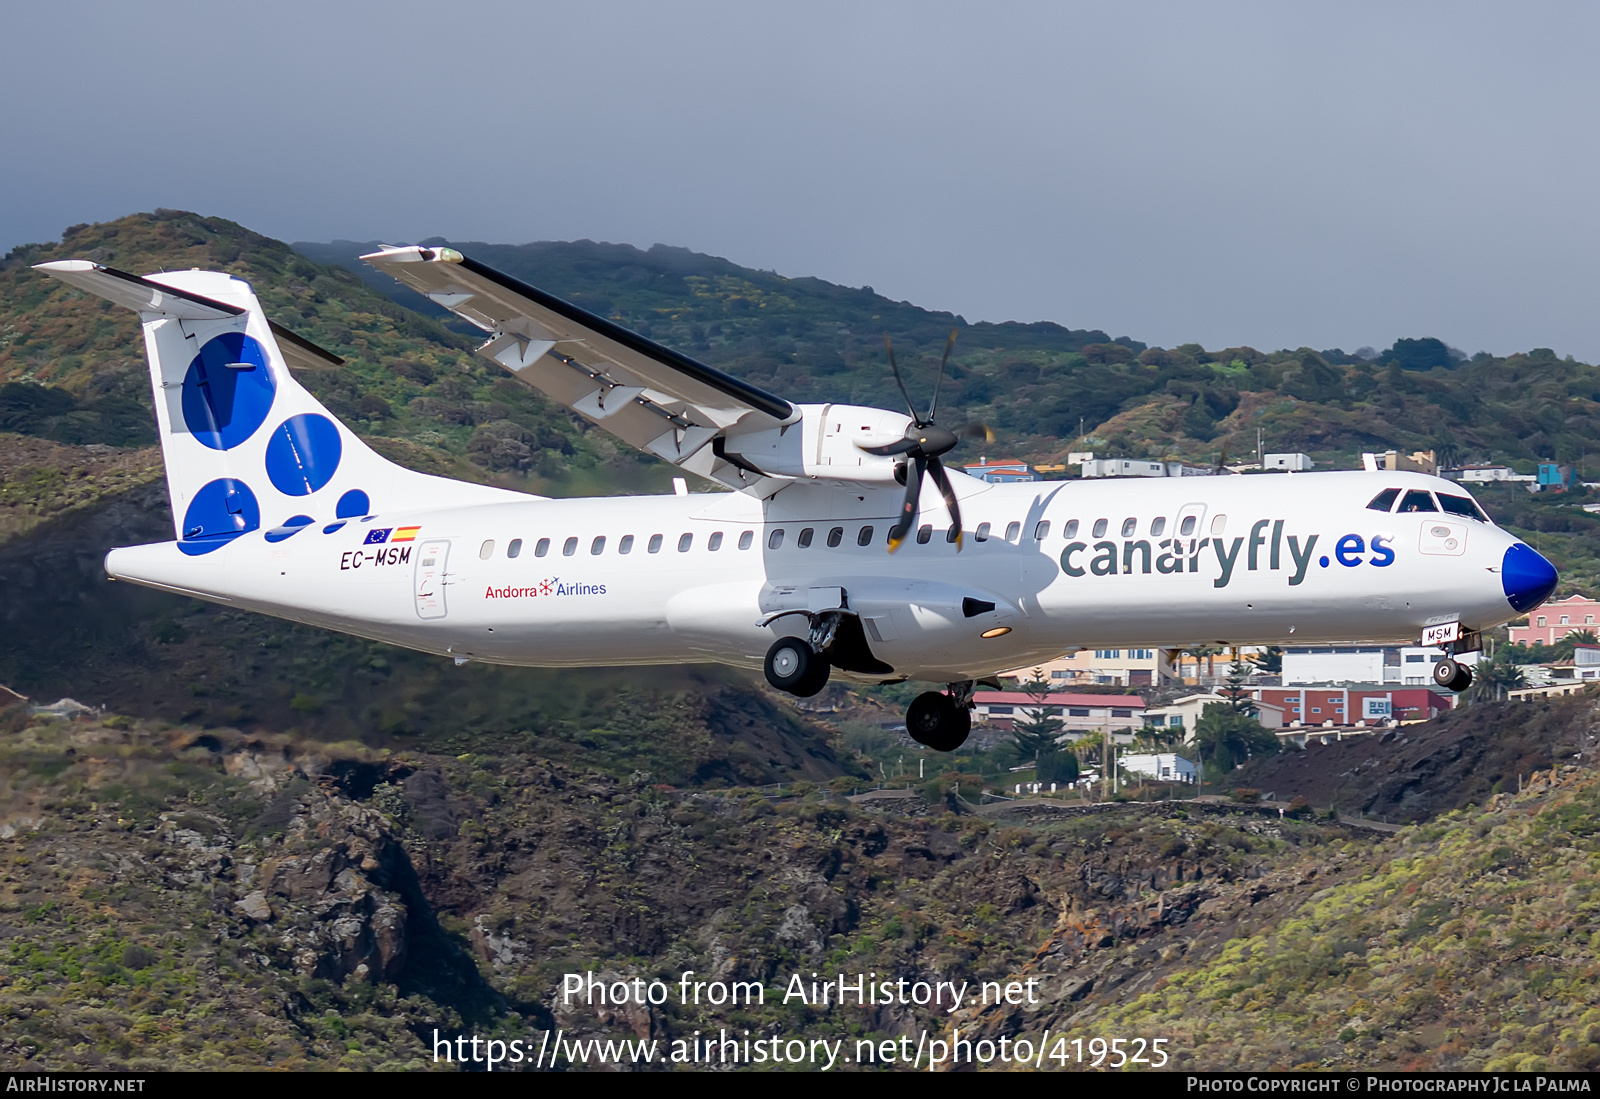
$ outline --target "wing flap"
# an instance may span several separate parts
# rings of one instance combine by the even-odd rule
[[[783,483],[702,452],[705,442],[720,432],[762,430],[794,421],[800,413],[791,403],[446,248],[399,247],[367,255],[362,258],[490,334],[479,353],[630,444],[736,488],[753,490],[779,487]]]

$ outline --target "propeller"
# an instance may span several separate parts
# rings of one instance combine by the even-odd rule
[[[921,482],[925,473],[930,476],[941,494],[957,533],[956,544],[958,553],[962,547],[962,529],[958,502],[940,457],[953,449],[965,438],[995,439],[991,430],[981,423],[969,423],[953,430],[938,427],[934,421],[946,366],[958,332],[953,328],[946,343],[931,401],[926,416],[919,416],[899,371],[890,337],[885,333],[885,344],[894,378],[906,403],[911,420],[902,438],[886,445],[860,447],[867,453],[882,456],[906,455],[907,459],[906,493],[901,514],[889,534],[888,549],[891,554],[896,551],[913,528],[918,511]]]
[[[1212,471],[1212,475],[1230,475],[1233,471],[1227,468],[1227,462],[1228,446],[1225,441],[1217,461]]]

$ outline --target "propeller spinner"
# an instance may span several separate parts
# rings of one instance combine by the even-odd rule
[[[959,505],[940,457],[955,448],[963,438],[981,438],[992,441],[993,433],[982,423],[968,423],[953,431],[937,426],[934,420],[946,365],[958,332],[952,329],[945,347],[927,416],[919,416],[899,372],[890,337],[885,333],[885,342],[893,375],[905,401],[912,421],[900,440],[880,446],[862,446],[866,453],[883,456],[907,456],[906,494],[901,514],[889,535],[888,550],[895,553],[915,524],[923,475],[928,474],[940,490],[955,529],[957,551],[962,548],[962,531]]]

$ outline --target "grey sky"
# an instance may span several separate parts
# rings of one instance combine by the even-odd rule
[[[0,247],[58,237],[63,226],[164,206],[223,216],[282,239],[589,239],[680,245],[790,275],[813,275],[981,319],[1049,319],[1165,344],[1384,347],[1399,336],[1436,335],[1469,352],[1545,347],[1600,361],[1596,208],[1599,9],[1587,5],[1357,4],[731,4],[323,3],[10,5],[0,83]]]

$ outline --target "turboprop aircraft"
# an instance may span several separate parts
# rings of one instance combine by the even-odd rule
[[[954,750],[968,736],[972,690],[998,673],[1078,648],[1412,641],[1441,647],[1435,680],[1460,691],[1471,676],[1453,655],[1474,649],[1479,632],[1538,606],[1558,583],[1552,564],[1491,520],[1458,484],[1410,472],[1355,472],[988,484],[942,465],[961,435],[937,425],[937,387],[926,413],[832,404],[795,405],[445,248],[393,247],[363,258],[487,332],[479,353],[622,440],[731,491],[667,496],[551,499],[412,472],[380,457],[296,382],[290,368],[342,362],[267,319],[248,284],[223,272],[185,271],[136,276],[82,259],[41,264],[39,270],[140,313],[175,524],[175,540],[111,550],[105,564],[111,577],[454,658],[516,665],[573,666],[712,661],[763,669],[772,686],[800,697],[817,693],[835,672],[872,681],[915,679],[947,685],[916,697],[906,716],[910,736],[933,749]]]

